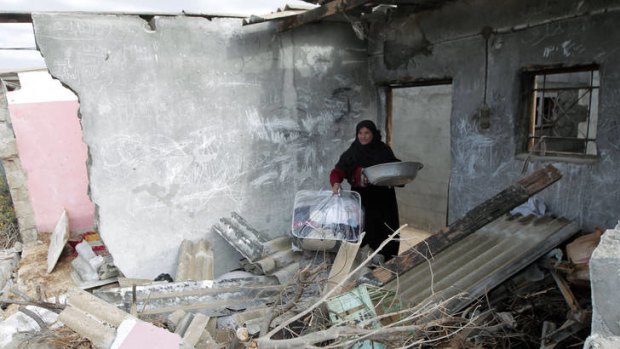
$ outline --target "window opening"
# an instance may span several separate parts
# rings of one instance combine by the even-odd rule
[[[541,72],[533,73],[533,82],[529,112],[529,128],[527,146],[527,151],[540,155],[596,155],[596,129],[598,113],[599,73],[596,69],[578,71],[550,72]]]

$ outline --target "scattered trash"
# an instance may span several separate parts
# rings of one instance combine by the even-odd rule
[[[524,207],[544,213],[544,206],[533,199],[516,211],[519,215],[505,214],[515,206],[560,178],[556,169],[545,168],[524,179],[471,211],[444,231],[415,239],[410,249],[394,260],[385,262],[376,259],[377,252],[361,247],[363,215],[355,193],[300,192],[296,195],[291,235],[271,237],[261,233],[236,212],[211,227],[243,256],[238,268],[216,278],[213,273],[214,262],[210,242],[205,240],[183,241],[180,247],[175,282],[170,274],[161,274],[154,280],[120,278],[111,256],[97,233],[91,232],[82,235],[82,241],[69,242],[77,252],[72,264],[77,287],[94,289],[92,294],[76,288],[66,293],[66,302],[51,302],[33,298],[12,289],[19,299],[0,299],[1,304],[19,306],[16,315],[29,324],[27,337],[42,342],[63,337],[67,346],[73,343],[100,348],[129,348],[139,346],[166,348],[220,348],[237,344],[250,348],[295,347],[328,345],[357,348],[428,347],[530,347],[553,348],[581,343],[589,330],[592,307],[587,286],[568,283],[581,265],[587,265],[603,231],[583,235],[566,245],[565,241],[579,231],[577,224],[560,217],[524,215]],[[13,329],[15,320],[0,322],[0,331],[13,331],[8,340],[24,341]],[[60,327],[32,310],[42,308],[58,318]],[[390,239],[404,235],[403,225]],[[118,281],[120,287],[98,286]],[[588,286],[590,279],[579,279]]]
[[[534,215],[539,217],[546,215],[546,207],[545,203],[540,200],[536,198],[530,197],[526,202],[511,210],[509,214],[515,215],[519,214],[525,217],[530,215]]]
[[[71,274],[72,279],[79,288],[88,289],[109,284],[118,281],[119,270],[114,266],[112,257],[103,243],[98,233],[94,232],[89,232],[81,235],[82,241],[74,245],[77,256],[71,263],[73,270]]]

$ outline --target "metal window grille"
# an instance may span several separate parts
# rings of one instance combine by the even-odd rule
[[[531,91],[531,96],[529,112],[529,128],[527,146],[527,151],[541,155],[596,155],[596,128],[598,117],[599,72],[595,69],[577,71],[551,72],[542,72],[533,74],[533,87]]]

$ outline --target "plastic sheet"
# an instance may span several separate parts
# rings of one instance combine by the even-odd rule
[[[358,193],[351,191],[341,191],[338,196],[329,191],[317,191],[303,190],[296,193],[294,204],[292,228],[293,237],[304,239],[321,240],[332,240],[356,242],[363,230],[363,214],[361,206],[361,199]]]

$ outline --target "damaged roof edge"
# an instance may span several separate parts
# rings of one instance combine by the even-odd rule
[[[59,14],[72,14],[95,15],[121,15],[142,16],[146,16],[150,17],[159,16],[163,17],[168,16],[203,17],[208,19],[217,18],[237,18],[242,19],[247,18],[250,16],[240,14],[209,12],[200,12],[186,11],[165,12],[135,11],[121,11],[117,12],[107,11],[34,11],[30,12],[0,11],[0,23],[32,23],[32,13]]]

